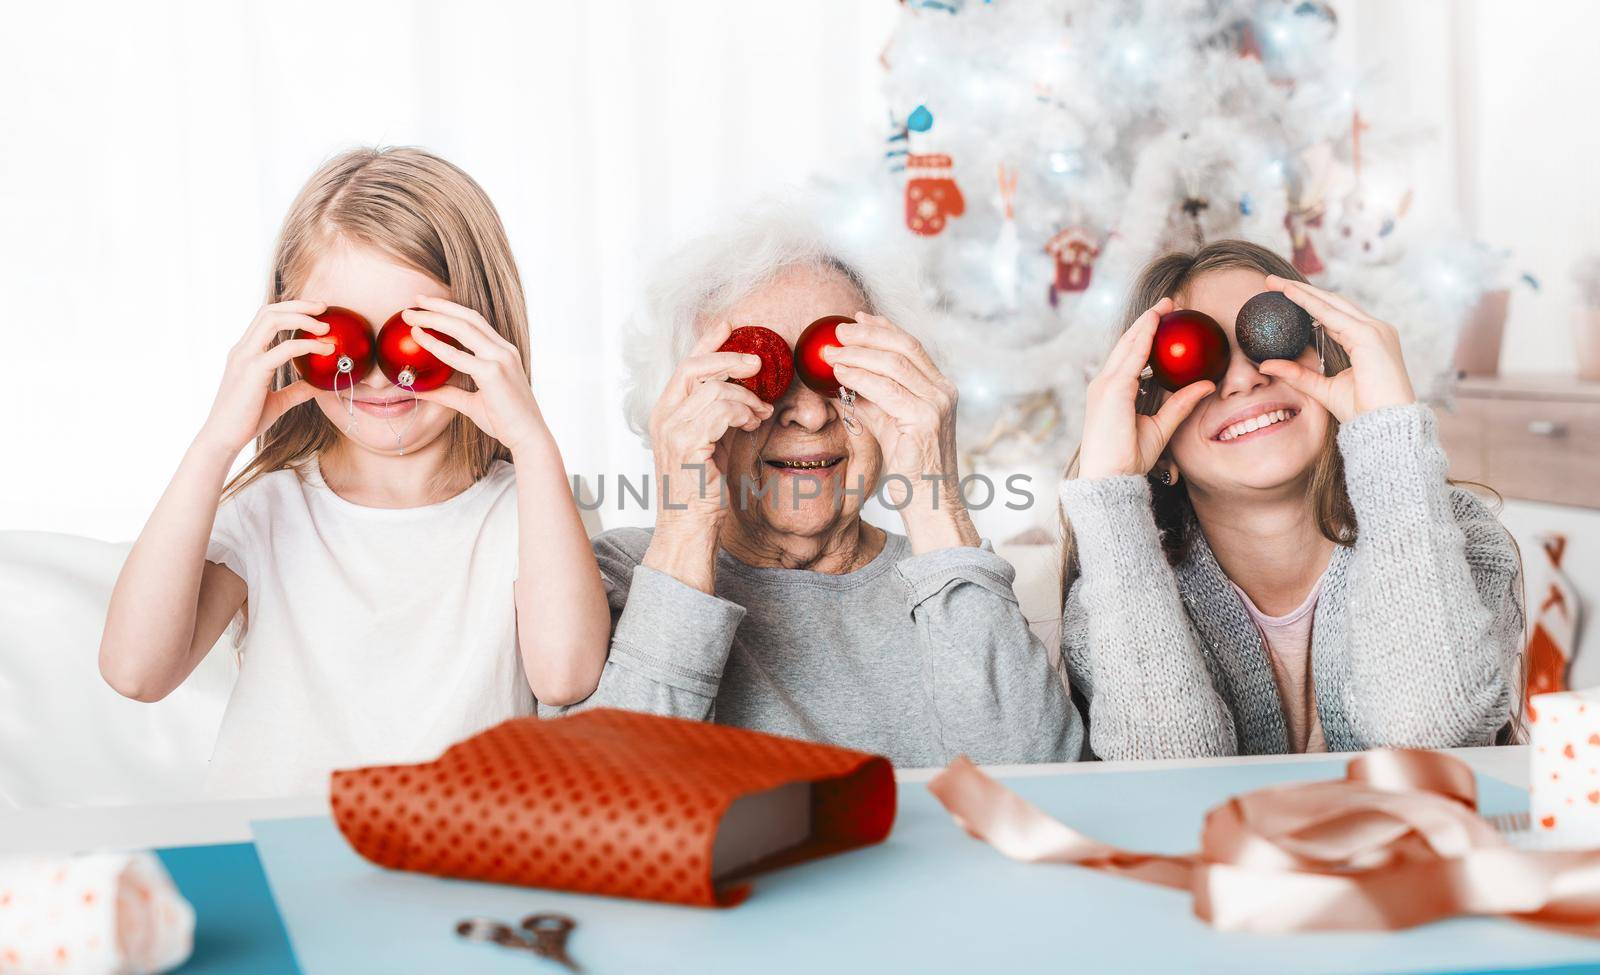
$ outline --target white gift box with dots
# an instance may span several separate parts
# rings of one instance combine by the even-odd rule
[[[100,853],[66,857],[22,856],[0,857],[0,975],[138,975],[169,971],[185,963],[192,953],[195,916],[193,908],[178,891],[164,866],[152,853]]]
[[[1600,847],[1600,688],[1586,690],[1533,695],[1528,708],[1530,741],[1530,815],[1532,832],[1560,845]]]

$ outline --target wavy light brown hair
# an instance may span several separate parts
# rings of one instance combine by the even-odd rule
[[[1164,298],[1178,299],[1191,283],[1204,274],[1240,267],[1304,283],[1306,279],[1291,263],[1269,249],[1247,241],[1227,239],[1206,244],[1191,252],[1169,252],[1150,261],[1139,274],[1130,292],[1117,334],[1128,330],[1145,310]],[[1337,448],[1338,421],[1330,415],[1327,435],[1311,474],[1308,496],[1320,532],[1331,541],[1348,546],[1354,543],[1357,533],[1356,519],[1345,486],[1342,458]],[[1199,530],[1183,479],[1167,486],[1152,472],[1146,475],[1151,487],[1151,506],[1164,553],[1170,565],[1178,565],[1186,556]],[[1063,600],[1079,572],[1074,533],[1063,509],[1060,514],[1063,543],[1061,570]],[[1324,375],[1332,376],[1350,366],[1348,355],[1331,337],[1323,335]],[[1136,399],[1136,412],[1153,416],[1161,402],[1161,390],[1155,383],[1144,383]],[[1080,458],[1075,452],[1063,476],[1076,478]]]
[[[452,301],[480,312],[493,329],[517,348],[525,374],[529,367],[528,321],[524,294],[504,228],[488,196],[467,173],[438,156],[417,147],[363,148],[343,152],[318,168],[292,203],[274,249],[267,289],[268,304],[297,297],[317,259],[338,241],[375,249],[399,263],[431,277],[449,289]],[[289,409],[257,441],[254,457],[228,484],[223,497],[236,493],[262,475],[289,467],[337,443],[340,435],[312,400]],[[448,429],[447,459],[437,478],[441,485],[484,477],[495,460],[511,460],[505,446],[484,434],[465,416],[455,415]],[[285,364],[274,377],[274,388],[283,388],[297,379],[292,364]],[[473,390],[471,379],[458,373],[451,381]]]

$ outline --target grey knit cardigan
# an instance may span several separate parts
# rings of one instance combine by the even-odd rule
[[[1523,631],[1520,563],[1514,543],[1494,516],[1471,492],[1449,485],[1431,409],[1421,404],[1371,411],[1342,425],[1337,438],[1359,531],[1354,546],[1338,546],[1326,571],[1313,622],[1311,669],[1317,707],[1330,752],[1382,746],[1446,747],[1488,744],[1512,716]],[[1160,546],[1144,476],[1063,481],[1059,495],[1076,537],[1081,572],[1064,600],[1063,655],[1075,693],[1087,699],[1091,751],[1104,760],[1285,753],[1288,745],[1282,706],[1263,641],[1200,531],[1182,564],[1170,567]]]

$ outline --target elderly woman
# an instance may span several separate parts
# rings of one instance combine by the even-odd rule
[[[905,294],[877,269],[848,258],[801,217],[769,207],[728,232],[694,243],[668,262],[647,298],[629,398],[630,419],[654,449],[658,506],[655,530],[617,529],[593,540],[614,620],[609,657],[598,688],[582,706],[606,705],[706,720],[876,752],[903,766],[936,766],[962,753],[982,763],[1078,759],[1083,728],[1043,645],[1032,635],[1012,590],[1013,568],[981,542],[956,489],[955,389],[900,323],[912,320]],[[809,322],[834,313],[858,319],[837,329],[842,348],[829,358],[841,383],[857,392],[858,434],[848,432],[844,406],[795,381],[773,406],[726,378],[755,375],[757,357],[717,350],[737,324],[764,324],[793,343]],[[906,534],[886,532],[863,521],[860,508],[882,482]]]

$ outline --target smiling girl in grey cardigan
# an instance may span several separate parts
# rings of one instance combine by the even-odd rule
[[[1379,746],[1444,747],[1489,744],[1513,717],[1523,624],[1518,557],[1510,538],[1481,501],[1449,482],[1431,411],[1415,401],[1393,329],[1336,295],[1308,286],[1287,262],[1254,244],[1226,240],[1152,262],[1135,288],[1134,318],[1090,387],[1077,475],[1060,486],[1066,527],[1063,655],[1075,694],[1087,700],[1091,751],[1107,759],[1355,750]],[[1205,311],[1229,332],[1243,302],[1265,290],[1280,291],[1311,314],[1326,334],[1296,359],[1253,362],[1234,347],[1224,375],[1167,394],[1142,375],[1160,316],[1178,306]]]

